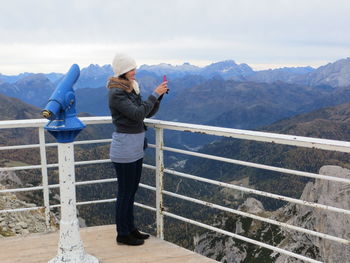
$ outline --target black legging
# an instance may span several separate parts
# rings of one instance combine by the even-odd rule
[[[116,207],[116,223],[118,235],[129,235],[131,231],[135,230],[133,209],[134,207],[134,200],[137,189],[140,181],[142,170],[142,166],[143,158],[131,163],[113,163],[115,168],[118,180],[118,189]]]

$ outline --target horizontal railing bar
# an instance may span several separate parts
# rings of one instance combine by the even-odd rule
[[[77,207],[79,205],[86,205],[90,204],[103,203],[112,202],[116,201],[116,198],[111,198],[113,199],[103,199],[99,200],[87,201],[76,202]],[[61,204],[58,204],[54,205],[50,205],[50,208],[60,208],[61,206]]]
[[[272,250],[285,255],[294,257],[303,260],[307,262],[316,263],[323,263],[320,261],[318,261],[286,250],[266,244],[262,242],[252,239],[224,230],[215,227],[202,223],[196,221],[164,211],[163,214],[165,215],[184,222],[190,223],[209,230],[226,235],[230,236],[237,239],[262,247]]]
[[[24,120],[10,120],[0,121],[0,129],[23,128],[36,128],[43,127],[48,123],[48,119],[26,119]],[[112,124],[112,118],[109,116],[100,116],[98,117],[79,117],[79,119],[83,122],[88,125],[99,124]]]
[[[350,210],[346,210],[341,208],[334,207],[326,205],[314,203],[308,201],[296,199],[267,192],[252,189],[231,184],[221,182],[192,175],[175,171],[174,170],[164,169],[164,172],[182,177],[204,182],[216,185],[233,189],[249,193],[272,198],[283,201],[285,201],[298,204],[307,206],[321,209],[335,212],[350,215]]]
[[[8,209],[0,210],[0,214],[3,213],[21,212],[28,211],[37,210],[44,209],[44,207],[40,206],[41,207],[34,206],[36,207],[22,208]]]
[[[23,128],[35,128],[44,127],[45,125],[48,121],[45,119],[26,119],[24,120],[8,120],[0,121],[0,129]]]
[[[41,165],[35,165],[33,166],[25,166],[9,167],[2,167],[0,168],[0,172],[5,171],[12,171],[23,170],[36,169],[40,169],[41,167]]]
[[[24,149],[35,148],[39,148],[40,146],[40,144],[30,144],[26,145],[22,145],[4,146],[0,147],[0,151],[3,150],[11,150]],[[73,144],[76,145],[89,144],[108,143],[112,141],[112,139],[100,139],[96,140],[92,140],[78,141],[74,141]],[[58,143],[47,143],[46,142],[45,147],[51,147],[58,146]]]
[[[79,202],[77,202],[77,205],[82,205],[95,204],[100,203],[115,202],[116,200],[116,198],[112,198],[114,199],[107,199],[91,201]],[[135,205],[140,207],[154,211],[156,211],[156,209],[152,207],[136,202],[134,202]]]
[[[0,150],[11,150],[24,149],[35,148],[39,148],[40,146],[40,144],[29,144],[27,145],[20,145],[6,146],[0,147]],[[45,146],[48,147],[56,146],[59,144],[55,143],[46,143]]]
[[[0,190],[0,194],[3,193],[13,193],[17,192],[32,191],[43,190],[43,186],[38,186],[36,187],[19,188],[9,189]]]
[[[148,169],[152,169],[154,170],[157,168],[155,166],[146,164],[143,164],[143,168],[144,167]]]
[[[112,182],[116,182],[119,180],[116,178],[110,178],[106,179],[102,179],[96,180],[84,181],[76,182],[75,184],[76,186],[83,185],[93,184],[104,183]],[[155,191],[156,189],[155,187],[147,185],[140,183],[139,186],[147,189]]]
[[[0,167],[0,172],[3,171],[11,171],[24,170],[37,169],[41,169],[41,165],[32,165],[30,166],[25,166],[7,167]],[[75,162],[75,165],[80,165],[97,164],[108,163],[112,161],[109,159],[100,159],[98,160],[80,161]],[[49,164],[48,163],[47,168],[57,168],[58,166],[57,162],[56,164]],[[147,165],[148,164],[143,164],[143,167],[151,169],[155,169],[155,166]]]
[[[92,204],[103,203],[112,202],[116,201],[116,198],[111,198],[113,199],[105,199],[89,201],[76,202],[77,207],[79,205],[85,205]],[[61,204],[56,204],[58,205],[50,205],[50,208],[60,208],[61,206]]]
[[[117,178],[108,178],[106,179],[100,179],[96,180],[84,181],[75,182],[76,187],[77,186],[81,185],[96,184],[101,183],[116,182],[118,181]],[[43,190],[43,186],[39,186],[35,187],[21,188],[8,189],[0,190],[0,193],[11,193],[28,191],[32,191]],[[140,183],[139,185],[144,188],[155,191],[156,189],[155,187],[147,185]],[[59,184],[52,184],[47,186],[50,189],[59,188]]]
[[[138,185],[144,188],[149,190],[156,191],[156,187],[148,185],[146,185],[141,183]]]
[[[156,212],[156,208],[151,207],[137,202],[133,203],[137,206],[141,207],[142,208],[143,208]]]
[[[110,178],[106,179],[102,179],[94,180],[84,181],[80,181],[75,183],[76,186],[85,185],[92,184],[105,183],[112,182],[116,182],[118,181],[117,178]]]
[[[109,159],[99,159],[101,160],[96,160],[82,161],[78,161],[74,163],[76,165],[80,165],[95,164],[109,163],[112,161]]]
[[[25,211],[38,210],[43,209],[45,208],[41,206],[39,207],[22,208],[12,209],[0,210],[0,214],[3,213],[21,212]],[[76,205],[83,205],[100,203],[115,202],[116,200],[116,198],[111,198],[113,199],[104,199],[91,201],[77,202]],[[156,209],[152,207],[147,206],[139,203],[135,202],[135,206],[136,205],[140,207],[145,208],[149,210],[156,211]],[[55,205],[51,205],[48,207],[53,208],[58,208],[62,206],[59,204]]]
[[[100,139],[96,140],[92,140],[78,141],[74,141],[75,146],[76,145],[87,144],[92,144],[105,143],[109,143],[113,140],[111,139]]]
[[[111,198],[113,199],[105,199],[97,200],[89,201],[85,201],[77,202],[76,205],[80,205],[95,204],[101,203],[114,202],[116,201],[116,198]]]
[[[152,148],[156,148],[156,145],[151,143],[148,143],[148,147]]]
[[[214,208],[224,211],[247,217],[268,223],[276,225],[281,227],[286,228],[307,234],[334,241],[338,242],[343,244],[350,245],[350,241],[345,239],[340,238],[330,235],[311,230],[281,222],[267,218],[248,213],[234,209],[215,204],[205,201],[200,200],[186,196],[180,195],[172,192],[166,191],[161,191],[165,194],[173,197],[192,202]]]
[[[49,189],[59,188],[61,186],[58,184],[51,184],[49,185],[48,186]]]
[[[114,199],[106,199],[94,201],[77,202],[77,205],[82,205],[93,204],[100,203],[115,202],[116,200],[116,198],[112,198]],[[136,202],[134,202],[135,205],[140,207],[143,208],[154,211],[156,211],[156,209],[152,207]]]
[[[114,198],[111,198],[113,199],[105,199],[89,201],[77,202],[76,205],[86,205],[90,204],[103,203],[114,202],[118,199]],[[135,205],[149,210],[156,211],[156,208],[151,207],[137,202],[134,202]],[[50,208],[58,208],[62,206],[59,204],[55,205],[50,205]],[[1,209],[0,211],[1,213]]]
[[[110,178],[106,179],[102,179],[96,180],[84,181],[76,182],[75,184],[76,186],[81,185],[95,184],[99,183],[118,182],[117,178]],[[23,188],[12,189],[0,190],[0,193],[6,193],[17,192],[26,191],[41,190],[43,189],[42,185],[37,187]],[[156,187],[140,183],[139,185],[140,187],[154,191],[156,191]],[[59,188],[59,184],[53,184],[48,186],[49,189],[58,188]],[[50,205],[50,208],[60,207],[60,205]],[[82,202],[80,202],[76,205],[82,204],[86,204],[88,203]],[[10,210],[0,210],[0,213],[6,211],[8,212]],[[117,200],[115,199],[104,199],[107,200]],[[99,199],[98,202],[102,202]],[[95,201],[91,201],[92,204]],[[36,208],[39,209],[43,207],[41,207]],[[18,211],[23,211],[21,210],[15,210]]]
[[[111,124],[112,126],[112,120],[111,116],[99,116],[97,117],[79,117],[80,120],[84,122],[84,123],[88,125],[101,124]]]
[[[315,138],[280,134],[256,131],[244,130],[211,126],[193,124],[174,122],[165,121],[159,120],[149,119],[145,122],[149,127],[159,128],[182,131],[196,133],[234,138],[264,142],[266,142],[311,148],[326,150],[345,152],[350,153],[350,142],[334,140]]]
[[[245,166],[262,169],[278,172],[296,175],[306,177],[317,179],[321,179],[326,180],[338,182],[350,184],[350,179],[337,177],[318,174],[300,171],[289,169],[272,166],[243,161],[212,155],[195,152],[180,149],[168,147],[163,147],[163,150],[168,151],[199,157],[214,160],[221,161],[234,164]]]
[[[30,166],[25,166],[7,167],[0,167],[0,172],[3,171],[11,171],[24,170],[37,169],[41,169],[41,165],[32,165]],[[78,161],[73,164],[78,165],[97,164],[112,162],[109,160],[111,159],[101,159],[99,160],[80,161]],[[47,168],[57,168],[58,166],[57,162],[56,164],[49,164],[48,163]]]
[[[30,166],[23,166],[7,167],[0,167],[0,172],[3,171],[9,171],[26,170],[37,169],[41,169],[41,165],[32,165]],[[53,168],[58,167],[58,164],[49,164],[48,163],[47,168]]]

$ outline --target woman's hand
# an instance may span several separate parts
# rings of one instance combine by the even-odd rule
[[[155,90],[156,93],[160,95],[161,95],[167,92],[168,90],[167,85],[167,81],[165,81],[159,85]]]

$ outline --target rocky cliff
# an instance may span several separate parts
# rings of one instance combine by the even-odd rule
[[[305,206],[295,205],[291,205],[279,211],[285,213],[289,210],[294,210],[296,214],[287,221],[291,224],[300,226],[320,232],[349,240],[350,238],[350,216],[338,213],[330,212],[319,209],[313,209]],[[281,242],[280,247],[300,253],[317,259],[324,262],[334,263],[343,262],[350,262],[350,246],[343,245],[339,243],[302,234],[293,232],[284,231],[285,239]],[[308,183],[305,188],[303,193],[300,199],[350,210],[350,205],[349,201],[350,195],[350,185],[322,180],[316,180],[315,183]],[[320,174],[346,178],[350,178],[350,170],[335,166],[325,166],[320,169]],[[276,261],[278,263],[301,262],[301,261],[283,256],[279,256]],[[288,244],[285,243],[288,239]]]
[[[280,228],[276,226],[263,223],[251,219],[233,215],[217,218],[217,227],[267,243],[320,261],[330,263],[349,262],[350,254],[350,246],[318,238],[305,234]],[[253,198],[248,198],[239,208],[239,210],[248,211],[255,214],[266,217],[297,226],[324,233],[349,240],[350,238],[350,217],[346,215],[341,214],[294,204],[290,204],[283,207],[276,211],[270,212],[265,211],[261,203]],[[223,262],[231,263],[246,262],[251,262],[302,263],[300,260],[273,252],[232,238],[224,237],[218,234],[207,233],[194,238],[194,242],[197,252]],[[350,209],[350,185],[322,180],[318,179],[307,184],[300,199],[313,202],[346,209]],[[320,174],[346,178],[350,178],[350,170],[335,166],[325,166],[320,169]]]
[[[43,210],[30,210],[32,211],[15,212],[17,213],[12,212],[0,213],[0,238],[11,236],[24,235],[31,233],[46,232],[45,215]],[[35,207],[35,204],[27,203],[18,199],[16,195],[11,193],[0,193],[0,210]],[[52,230],[57,230],[57,221],[55,217],[51,214],[51,226]],[[2,185],[0,185],[0,191],[6,188]]]

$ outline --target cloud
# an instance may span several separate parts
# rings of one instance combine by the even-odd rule
[[[348,26],[350,22],[350,2],[343,0],[216,0],[174,0],[170,1],[158,0],[135,0],[131,2],[124,0],[107,0],[103,1],[93,0],[64,0],[58,1],[36,0],[23,1],[19,0],[11,0],[2,4],[0,14],[0,59],[0,73],[7,66],[19,60],[24,65],[31,62],[36,67],[44,63],[48,66],[68,64],[75,58],[81,63],[108,63],[114,52],[121,49],[134,54],[141,61],[187,61],[197,63],[230,59],[252,64],[295,63],[316,63],[315,61],[335,60],[348,56],[350,49],[350,30]]]

